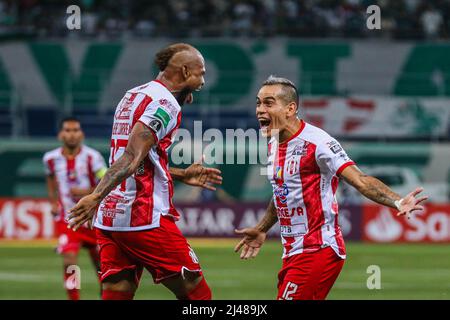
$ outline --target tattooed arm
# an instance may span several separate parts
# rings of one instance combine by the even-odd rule
[[[260,231],[266,233],[271,229],[273,225],[275,225],[278,220],[276,209],[272,198],[269,204],[265,214],[259,223],[257,224],[255,228]]]
[[[76,230],[87,221],[90,221],[95,214],[97,208],[100,203],[115,187],[134,173],[138,168],[140,164],[151,148],[156,143],[151,129],[139,122],[137,122],[133,128],[126,148],[122,156],[114,162],[114,163],[107,171],[95,189],[91,194],[84,197],[79,201],[75,207],[70,210],[69,221],[69,227]]]
[[[353,165],[344,169],[340,175],[345,181],[357,189],[362,195],[375,202],[398,210],[399,211],[398,215],[406,215],[409,219],[411,212],[418,210],[424,210],[423,206],[419,205],[422,202],[429,198],[425,196],[416,199],[415,196],[422,192],[423,188],[418,188],[402,198],[402,197],[393,191],[386,185],[376,178],[365,174]]]
[[[235,247],[235,252],[237,252],[243,247],[240,257],[242,259],[254,258],[258,253],[260,249],[266,238],[266,234],[277,221],[278,221],[276,209],[272,198],[264,216],[261,220],[255,227],[251,228],[247,228],[240,230],[234,230],[238,234],[244,235],[244,237]]]

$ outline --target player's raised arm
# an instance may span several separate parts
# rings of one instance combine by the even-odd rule
[[[91,221],[99,204],[109,193],[115,187],[134,173],[138,168],[141,162],[148,153],[150,149],[155,143],[154,133],[149,127],[138,121],[133,128],[126,148],[122,156],[114,162],[114,163],[107,171],[95,189],[93,193],[82,198],[75,207],[70,210],[69,221],[69,227],[76,230],[87,221]]]
[[[423,191],[423,188],[417,188],[403,198],[378,179],[374,177],[365,174],[354,165],[352,165],[343,170],[340,175],[345,181],[357,189],[362,195],[375,202],[392,208],[395,208],[399,211],[397,215],[406,215],[408,219],[413,212],[423,210],[424,208],[421,203],[428,199],[428,196],[415,197]]]
[[[260,249],[266,238],[266,234],[277,221],[278,221],[276,209],[272,198],[265,213],[265,214],[259,223],[255,227],[251,228],[247,228],[234,231],[238,234],[244,235],[244,237],[235,247],[235,252],[237,252],[243,247],[240,257],[242,259],[254,258],[258,253]]]

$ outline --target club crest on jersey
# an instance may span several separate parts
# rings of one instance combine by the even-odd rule
[[[75,170],[69,170],[67,173],[67,177],[70,183],[71,182],[76,182],[77,180],[77,174]]]
[[[277,187],[274,191],[274,194],[277,199],[280,203],[285,204],[287,201],[287,197],[289,193],[289,190],[286,184],[284,182],[282,185]]]
[[[335,154],[340,153],[338,152],[342,151],[342,148],[337,141],[333,140],[334,141],[327,142],[327,145],[331,151]]]
[[[298,172],[299,168],[299,163],[298,159],[290,159],[288,162],[287,166],[287,170],[290,175],[296,174]]]

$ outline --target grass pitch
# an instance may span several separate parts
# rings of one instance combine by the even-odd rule
[[[327,299],[450,299],[450,246],[446,245],[377,244],[347,243],[348,258],[338,279]],[[237,240],[191,239],[190,242],[199,258],[207,280],[211,287],[214,299],[276,299],[277,274],[281,264],[281,245],[279,241],[268,241],[256,259],[248,261],[240,260],[238,255],[232,251]],[[62,284],[61,258],[53,251],[54,243],[44,242],[0,242],[0,299],[67,299]],[[99,299],[99,288],[94,270],[89,261],[87,253],[82,250],[78,264],[82,270],[81,299]],[[162,285],[154,285],[149,273],[145,272],[135,299],[174,299],[173,295]],[[366,269],[371,265],[378,265],[381,271],[381,289],[369,290],[366,285],[369,275]]]

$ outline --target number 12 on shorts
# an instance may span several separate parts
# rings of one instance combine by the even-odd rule
[[[293,300],[293,298],[294,297],[290,296],[296,293],[298,289],[298,285],[294,283],[290,282],[289,281],[286,285],[285,289],[280,299],[281,300]]]

